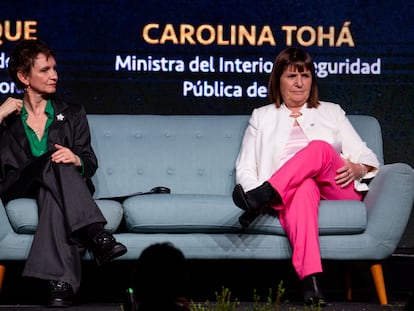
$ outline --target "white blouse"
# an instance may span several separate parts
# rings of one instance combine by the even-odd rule
[[[292,157],[300,150],[307,146],[309,142],[309,141],[306,137],[300,126],[293,126],[287,142],[284,150],[282,154],[281,155],[280,163],[278,169],[282,166]]]

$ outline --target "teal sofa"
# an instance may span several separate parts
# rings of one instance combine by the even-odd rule
[[[249,115],[209,116],[107,115],[88,115],[93,145],[99,161],[99,168],[94,178],[96,188],[95,199],[108,221],[107,228],[115,233],[117,239],[128,247],[128,253],[116,260],[136,260],[143,249],[153,243],[169,241],[182,250],[188,259],[255,259],[278,260],[291,258],[291,247],[278,219],[267,215],[258,218],[246,231],[242,231],[238,219],[242,211],[233,204],[231,195],[235,180],[235,162]],[[383,149],[381,131],[378,121],[371,116],[349,115],[350,120],[362,137],[378,156],[382,165],[363,202],[351,201],[321,201],[319,214],[321,251],[323,259],[346,261],[351,260],[366,260],[372,263],[371,269],[380,303],[387,304],[381,261],[392,255],[402,236],[408,221],[414,198],[414,171],[409,165],[401,163],[383,165]],[[26,260],[37,223],[37,210],[35,202],[30,199],[19,199],[0,207],[0,263],[12,260]],[[164,186],[171,190],[170,194],[141,194],[156,186]],[[85,254],[85,260],[91,259],[90,254]],[[125,198],[118,197],[136,194]]]

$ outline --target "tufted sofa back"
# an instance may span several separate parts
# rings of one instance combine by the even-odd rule
[[[243,134],[248,122],[248,116],[170,116],[148,115],[88,115],[92,138],[92,144],[98,158],[99,168],[93,180],[96,188],[95,198],[129,194],[141,191],[146,191],[156,186],[165,186],[170,188],[172,193],[189,194],[230,194],[234,183],[234,167]]]
[[[92,144],[98,158],[99,168],[93,180],[96,188],[95,198],[120,196],[148,190],[156,186],[165,186],[170,188],[172,193],[187,194],[204,194],[227,195],[231,193],[234,185],[234,170],[235,162],[249,117],[245,115],[229,115],[223,116],[209,115],[185,116],[171,115],[167,116],[155,115],[88,115],[92,138]],[[368,116],[349,116],[356,129],[382,162],[382,147],[381,130],[376,119]]]

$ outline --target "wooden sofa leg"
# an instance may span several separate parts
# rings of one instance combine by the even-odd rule
[[[384,279],[383,274],[382,264],[378,263],[374,263],[376,264],[372,264],[370,268],[373,279],[378,297],[379,301],[381,305],[385,305],[388,304],[386,292]]]
[[[3,282],[5,271],[5,266],[1,265],[0,266],[0,290],[1,290]]]
[[[352,301],[352,274],[350,270],[347,270],[345,273],[345,278],[346,296],[346,300],[348,301]]]

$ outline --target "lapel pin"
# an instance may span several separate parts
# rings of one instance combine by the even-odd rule
[[[56,117],[57,121],[63,121],[64,119],[64,115],[61,113],[59,113]]]

